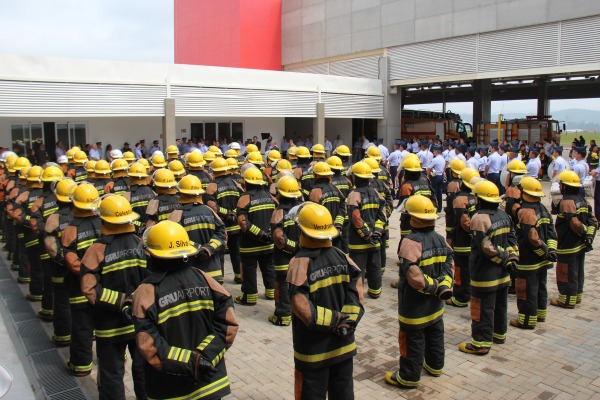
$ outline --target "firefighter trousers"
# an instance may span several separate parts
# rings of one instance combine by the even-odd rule
[[[345,254],[349,254],[349,236],[350,222],[348,217],[347,216],[344,220],[343,227],[342,225],[341,249]]]
[[[283,268],[275,270],[276,279],[275,282],[275,310],[274,315],[282,319],[283,322],[291,323],[291,317],[292,313],[291,302],[289,295],[289,290],[288,285],[286,281],[288,270],[287,265],[284,270]]]
[[[395,377],[397,381],[406,386],[411,387],[415,387],[419,384],[422,368],[426,369],[431,375],[440,375],[444,366],[445,353],[444,344],[444,324],[441,317],[438,321],[424,328],[418,329],[404,329],[400,327],[398,337],[400,353],[399,370]]]
[[[64,280],[64,276],[62,276],[58,273],[54,273],[63,269],[60,265],[52,261],[52,267],[53,273],[52,277],[53,295],[53,329],[54,331],[52,339],[56,342],[68,344],[71,340],[71,308],[70,308],[68,292]]]
[[[368,285],[368,293],[372,296],[379,296],[382,291],[382,283],[381,260],[379,249],[375,249],[375,251],[365,252],[350,252],[350,258],[361,268],[363,279],[366,278]]]
[[[70,354],[68,362],[72,367],[75,372],[84,373],[92,370],[92,351],[94,328],[93,307],[88,303],[83,304],[71,304],[71,316],[72,320]]]
[[[454,257],[455,263],[453,295],[452,300],[453,304],[460,307],[466,307],[470,301],[471,295],[470,275],[469,264],[469,255],[463,255],[459,253],[455,253]]]
[[[547,268],[543,267],[534,271],[518,272],[516,280],[516,291],[518,314],[518,320],[520,324],[532,327],[535,327],[538,319],[544,320],[546,316],[547,312],[548,295],[547,288]]]
[[[387,258],[386,253],[387,249],[389,246],[389,227],[386,226],[386,228],[383,235],[382,236],[382,240],[380,248],[380,262],[382,274],[385,271],[387,262]]]
[[[41,249],[39,245],[40,244],[24,247],[27,254],[29,275],[30,279],[29,286],[29,296],[31,300],[41,301],[43,293],[43,274],[40,257],[41,257]]]
[[[257,265],[261,271],[266,294],[270,297],[274,297],[275,279],[275,273],[272,253],[268,253],[258,255],[246,254],[242,260],[243,276],[243,281],[241,289],[247,303],[256,303],[258,298],[257,277]]]
[[[40,315],[41,314],[48,316],[53,316],[53,303],[54,301],[53,296],[52,273],[52,262],[49,257],[46,253],[41,256],[40,260],[42,273],[43,277],[43,286]]]
[[[326,367],[313,369],[305,368],[295,370],[295,400],[324,400],[327,398],[330,400],[354,400],[353,381],[353,359],[351,358]]]
[[[97,340],[96,349],[98,364],[98,387],[100,400],[125,400],[124,373],[125,375],[125,351],[128,350],[131,356],[131,372],[133,380],[136,399],[148,399],[145,390],[145,362],[137,347],[135,339],[128,340],[108,343],[104,340]]]
[[[585,253],[581,251],[573,254],[558,255],[558,260],[556,266],[556,277],[559,294],[558,301],[562,304],[574,306],[582,300],[585,275],[584,270]]]
[[[470,307],[472,322],[472,328],[471,345],[476,348],[491,348],[494,338],[498,341],[505,341],[507,329],[508,286],[502,286],[486,292],[473,291],[470,302]]]
[[[29,274],[29,266],[26,248],[25,247],[24,239],[25,235],[21,226],[16,226],[15,229],[16,234],[16,238],[15,263],[19,264],[18,275],[18,283],[29,283],[31,280]]]
[[[241,278],[241,267],[240,246],[239,242],[240,238],[239,232],[234,234],[228,234],[227,239],[227,245],[234,275],[237,278]]]

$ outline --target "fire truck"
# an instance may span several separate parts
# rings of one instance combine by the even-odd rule
[[[473,131],[472,125],[462,121],[460,115],[449,111],[444,113],[438,112],[411,110],[402,110],[401,121],[401,138],[409,140],[416,136],[419,140],[428,139],[435,139],[437,135],[441,140],[456,139],[462,138],[468,141],[468,134]]]
[[[527,116],[526,118],[506,120],[501,121],[500,128],[500,135],[498,135],[498,123],[481,123],[477,125],[477,144],[489,144],[491,140],[498,139],[500,142],[504,141],[511,142],[509,141],[523,140],[530,144],[537,142],[541,142],[545,139],[549,141],[554,140],[560,144],[560,133],[566,129],[564,122],[561,130],[559,121],[553,120],[551,115],[545,115],[541,116]]]

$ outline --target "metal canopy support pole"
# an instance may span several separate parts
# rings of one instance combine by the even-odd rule
[[[546,79],[542,77],[536,81],[537,85],[537,117],[541,116],[548,115],[550,110],[549,109],[549,102],[547,92],[547,86]]]
[[[163,118],[163,131],[161,135],[163,149],[165,152],[168,145],[175,144],[176,138],[176,129],[175,106],[175,98],[166,98],[164,103],[165,109],[165,114]]]
[[[325,103],[320,102],[316,104],[316,117],[313,122],[313,143],[318,143],[325,144]]]
[[[485,79],[483,80],[477,80],[473,81],[473,124],[486,123],[491,123],[491,91],[492,87],[490,79]]]
[[[399,139],[401,135],[401,89],[397,87],[389,87],[389,61],[388,57],[380,57],[379,64],[380,78],[383,82],[384,102],[383,119],[378,120],[378,137],[383,138],[385,146],[392,151],[395,138]]]

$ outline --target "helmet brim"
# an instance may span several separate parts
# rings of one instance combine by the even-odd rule
[[[547,196],[542,192],[539,192],[531,191],[523,189],[523,192],[531,196],[538,197],[543,197]]]
[[[302,194],[300,190],[292,192],[284,192],[280,190],[278,190],[278,193],[282,196],[288,198],[298,198],[302,197]]]
[[[195,247],[193,242],[190,242],[191,246],[180,247],[176,249],[172,249],[164,250],[153,249],[148,247],[147,250],[153,257],[164,259],[179,259],[184,257],[184,256],[188,257],[196,255],[200,251]]]
[[[86,210],[93,210],[95,207],[95,202],[86,203],[77,201],[76,200],[72,200],[72,202],[75,207],[79,209]]]
[[[361,174],[353,173],[353,175],[357,177],[366,179],[370,179],[376,177],[372,174]]]
[[[412,217],[423,220],[435,220],[439,218],[439,215],[436,213],[417,213],[408,211],[409,215]]]
[[[499,197],[491,197],[479,195],[476,196],[481,199],[490,203],[501,203],[502,201],[503,200]]]
[[[140,215],[139,214],[135,212],[131,212],[131,213],[125,216],[121,216],[117,217],[113,216],[102,216],[101,214],[100,218],[104,221],[113,224],[126,224],[131,223],[136,220],[139,219]]]
[[[300,223],[299,225],[300,229],[303,233],[311,238],[319,240],[330,240],[337,237],[339,234],[338,229],[333,226],[325,230],[319,230],[307,228],[303,227]]]

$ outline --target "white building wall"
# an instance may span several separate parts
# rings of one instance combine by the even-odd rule
[[[344,144],[352,148],[352,119],[333,118],[327,118],[325,124],[325,129],[326,135],[333,144],[333,143],[336,138],[339,134]]]

